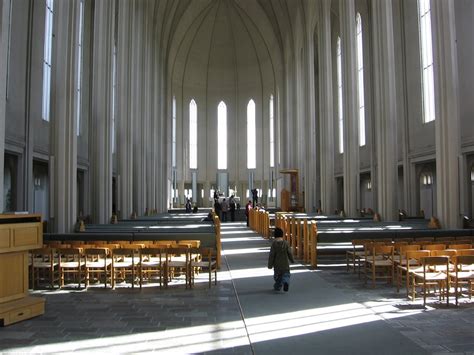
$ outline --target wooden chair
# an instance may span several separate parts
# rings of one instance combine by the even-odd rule
[[[447,249],[470,249],[472,248],[472,244],[468,243],[459,244],[457,243],[455,244],[449,244]]]
[[[165,275],[165,287],[168,287],[169,282],[176,276],[184,273],[185,277],[185,284],[187,289],[189,284],[190,264],[190,247],[173,247],[166,249]]]
[[[157,247],[147,247],[139,249],[140,253],[140,287],[141,289],[144,280],[149,282],[154,279],[158,278],[160,288],[162,287],[163,281],[163,277],[165,266],[165,262],[167,258],[166,249]]]
[[[352,241],[352,250],[346,251],[346,263],[347,273],[352,266],[354,274],[356,271],[356,261],[359,267],[359,277],[360,275],[360,267],[361,259],[365,257],[364,245],[373,241],[370,239],[356,239]]]
[[[64,287],[66,275],[73,275],[74,282],[77,282],[77,288],[81,287],[83,273],[84,271],[85,261],[84,261],[81,248],[74,248],[69,248],[58,249],[58,253],[60,254],[59,262],[60,282],[60,287]]]
[[[31,284],[33,289],[40,285],[40,281],[47,281],[52,290],[57,282],[59,287],[60,276],[59,271],[59,257],[54,248],[38,248],[40,249],[35,249],[30,252],[30,266]]]
[[[461,255],[454,258],[455,263],[454,272],[450,272],[449,275],[454,283],[455,293],[455,302],[457,307],[458,301],[459,296],[462,296],[462,284],[467,286],[466,290],[471,301],[472,297],[474,276],[474,255]]]
[[[89,286],[91,273],[95,277],[97,274],[97,279],[100,280],[100,275],[103,275],[104,281],[104,287],[106,288],[109,277],[111,277],[111,268],[112,260],[109,256],[110,250],[104,247],[99,247],[95,248],[84,248],[85,270],[86,279],[85,284],[86,288]]]
[[[446,244],[425,244],[421,246],[421,250],[445,250],[446,248]]]
[[[445,256],[429,256],[422,258],[422,271],[416,271],[411,273],[412,281],[412,300],[414,300],[416,296],[416,287],[421,287],[421,292],[423,295],[423,305],[426,306],[426,299],[430,289],[434,288],[436,293],[436,287],[439,287],[439,300],[441,301],[445,295],[447,306],[449,306],[449,287],[450,283],[448,269],[449,271],[449,257]]]
[[[211,288],[212,282],[212,275],[214,272],[214,281],[217,286],[217,270],[216,251],[211,248],[191,248],[190,252],[191,255],[196,254],[200,256],[197,261],[191,259],[190,264],[190,287],[194,286],[195,276],[198,270],[207,270],[209,278],[209,288]]]
[[[133,289],[136,281],[136,276],[139,276],[140,254],[139,252],[140,248],[136,247],[132,247],[128,248],[120,248],[112,250],[112,288],[115,288],[116,283],[118,278],[125,282],[129,279]]]
[[[420,250],[420,245],[414,244],[404,245],[400,246],[398,253],[394,257],[394,261],[395,275],[397,282],[396,281],[397,287],[397,292],[399,292],[400,287],[403,281],[404,273],[406,277],[407,264],[408,262],[407,256],[407,252],[412,251],[416,251]],[[429,253],[426,254],[429,255]]]
[[[458,256],[463,256],[474,255],[474,249],[460,249],[456,251]]]
[[[381,245],[375,244],[371,246],[370,253],[366,249],[365,262],[368,269],[366,273],[366,283],[369,276],[369,274],[372,281],[372,287],[375,288],[375,283],[377,279],[384,279],[389,281],[394,282],[394,266],[393,261],[394,257],[393,246],[389,245]]]
[[[422,258],[430,256],[430,251],[426,250],[420,250],[414,251],[410,250],[406,252],[406,257],[407,261],[404,267],[400,267],[401,278],[403,276],[403,272],[405,272],[406,286],[406,290],[407,298],[410,298],[409,289],[410,291],[410,281],[412,273],[422,271]],[[401,280],[400,283],[401,285]]]

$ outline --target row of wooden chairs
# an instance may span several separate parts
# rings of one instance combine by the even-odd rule
[[[186,287],[192,287],[196,273],[201,270],[207,269],[209,276],[209,288],[211,284],[211,276],[214,272],[214,279],[217,283],[216,252],[211,248],[197,248],[190,245],[182,246],[145,246],[141,244],[128,244],[127,247],[122,246],[113,248],[83,245],[83,247],[65,247],[57,248],[47,247],[31,251],[30,268],[32,287],[37,287],[40,280],[47,280],[49,285],[53,288],[57,285],[64,287],[66,277],[70,274],[79,289],[84,282],[85,287],[88,287],[92,278],[103,281],[105,288],[109,282],[113,289],[119,280],[130,281],[132,289],[138,281],[140,288],[144,282],[151,282],[155,279],[159,279],[159,285],[167,287],[172,278],[179,274],[184,274]]]
[[[474,245],[470,239],[456,240],[447,239],[445,240],[439,240],[435,242],[431,240],[420,240],[416,241],[410,240],[399,240],[393,241],[390,239],[358,239],[352,241],[352,250],[348,250],[346,253],[346,267],[348,272],[352,268],[356,273],[356,267],[358,268],[360,277],[360,270],[361,262],[365,255],[365,246],[373,244],[373,243],[385,245],[392,245],[394,248],[394,252],[396,255],[401,247],[408,245],[420,246],[420,249],[429,250],[460,249],[469,249]]]
[[[403,278],[405,278],[407,296],[414,300],[417,293],[417,288],[421,288],[420,292],[423,296],[425,305],[428,292],[432,286],[438,286],[440,295],[446,296],[448,304],[450,287],[455,283],[454,292],[456,296],[456,304],[458,304],[458,297],[462,292],[461,286],[466,285],[470,299],[472,294],[472,281],[474,277],[474,249],[463,248],[472,246],[467,244],[448,245],[452,247],[458,246],[462,249],[446,249],[446,245],[442,244],[434,245],[399,245],[396,251],[394,246],[379,241],[365,244],[363,258],[358,259],[364,264],[365,281],[371,279],[374,288],[376,280],[384,279],[388,282],[396,283],[398,292],[402,283]],[[438,266],[440,262],[444,267],[432,268],[433,264]]]

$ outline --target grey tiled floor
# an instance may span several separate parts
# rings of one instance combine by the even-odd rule
[[[122,287],[115,290],[93,287],[87,290],[34,291],[46,299],[46,315],[0,329],[0,353],[102,352],[117,353],[135,353],[140,352],[175,353],[302,354],[311,353],[332,354],[336,353],[391,354],[449,353],[474,354],[474,301],[462,303],[460,307],[448,307],[432,302],[425,310],[419,302],[409,302],[391,286],[379,285],[374,289],[367,287],[353,274],[346,272],[344,267],[335,265],[339,260],[327,257],[322,259],[320,268],[314,271],[299,264],[293,265],[290,292],[275,293],[272,289],[272,271],[265,268],[270,244],[238,223],[223,224],[223,267],[218,276],[218,285],[208,289],[205,280],[187,291],[181,283],[167,289],[148,287],[141,290]]]

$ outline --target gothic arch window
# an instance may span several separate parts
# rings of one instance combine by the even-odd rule
[[[337,77],[337,88],[338,110],[338,138],[339,153],[344,153],[344,147],[343,143],[344,141],[343,132],[344,128],[343,113],[343,105],[342,82],[342,54],[341,43],[341,39],[338,35],[336,45],[336,55]]]
[[[191,99],[189,106],[189,165],[189,169],[197,169],[197,105],[194,99]]]
[[[273,95],[270,95],[269,104],[269,131],[270,151],[270,167],[274,167],[275,163],[274,154],[275,150],[274,137],[274,100]]]
[[[430,173],[422,173],[420,177],[420,184],[425,187],[428,187],[432,185],[434,180],[433,179],[433,175]]]
[[[365,109],[364,86],[364,74],[363,53],[362,22],[361,18],[360,13],[357,13],[356,18],[356,36],[357,58],[357,70],[358,76],[357,80],[358,84],[358,94],[359,116],[359,145],[364,147],[366,143],[365,126]]]
[[[79,1],[79,15],[78,34],[77,57],[77,70],[76,68],[77,76],[76,99],[77,104],[76,113],[76,133],[78,137],[80,135],[81,117],[82,88],[82,82],[83,54],[82,56],[83,50],[84,24],[84,0]]]
[[[431,11],[430,6],[430,0],[418,0],[419,39],[420,45],[421,78],[422,86],[422,106],[423,122],[427,123],[435,120],[434,88],[433,58],[432,41]]]
[[[256,169],[256,121],[255,116],[256,114],[255,103],[252,98],[247,105],[247,169]]]
[[[46,0],[46,4],[45,9],[46,13],[45,16],[45,26],[44,45],[43,68],[43,81],[42,104],[42,119],[46,121],[50,121],[50,109],[51,77],[52,44],[53,36],[53,0]]]
[[[217,128],[218,150],[218,162],[217,166],[219,170],[227,169],[227,108],[225,102],[221,101],[218,106],[218,117],[217,122],[218,130]]]

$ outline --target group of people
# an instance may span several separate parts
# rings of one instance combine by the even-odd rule
[[[235,211],[237,207],[237,206],[234,195],[230,196],[227,201],[225,197],[220,203],[217,193],[215,193],[214,196],[214,209],[216,213],[219,217],[222,222],[227,222],[227,215],[230,211],[230,221],[234,222],[235,220]]]

